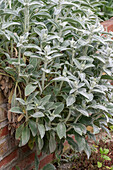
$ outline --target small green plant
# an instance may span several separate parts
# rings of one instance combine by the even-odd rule
[[[113,131],[113,125],[109,126],[109,127],[112,133]]]
[[[104,161],[111,161],[111,158],[108,156],[106,155],[109,153],[109,149],[104,148],[103,150],[101,146],[100,150],[101,158],[102,158],[102,162],[98,161],[97,164],[98,168],[106,167],[108,169],[113,170],[113,168],[108,166],[104,166],[104,163],[103,165]]]
[[[52,162],[55,164],[57,164],[57,166],[60,166],[62,160],[61,159],[61,155],[57,154],[56,155],[56,159]]]

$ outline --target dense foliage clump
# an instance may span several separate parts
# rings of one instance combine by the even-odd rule
[[[0,74],[3,75],[3,73],[11,78],[13,82],[13,88],[9,96],[9,102],[11,102],[11,109],[9,114],[13,113],[17,115],[15,119],[11,119],[12,123],[16,122],[17,129],[16,132],[16,139],[20,140],[19,146],[22,146],[28,143],[31,149],[36,142],[37,146],[37,150],[46,153],[51,153],[57,150],[62,150],[64,141],[67,140],[70,145],[72,145],[75,150],[81,152],[84,150],[89,158],[91,152],[86,137],[95,139],[95,134],[99,133],[99,130],[102,128],[107,131],[107,123],[113,123],[112,117],[113,113],[113,95],[112,91],[113,87],[107,79],[112,79],[113,65],[113,46],[112,33],[106,33],[98,18],[94,13],[90,1],[84,0],[41,0],[37,1],[31,0],[14,0],[5,1],[1,0],[0,5],[0,66],[2,70]],[[71,138],[72,133],[75,137],[76,141]],[[89,131],[91,127],[93,131]]]
[[[92,3],[94,8],[92,9],[94,10],[96,15],[98,15],[103,21],[104,19],[104,21],[109,19],[113,17],[113,1],[111,0],[103,0],[105,1],[101,0],[91,0],[91,4]]]

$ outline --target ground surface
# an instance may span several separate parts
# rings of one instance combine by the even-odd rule
[[[92,141],[89,141],[89,144],[92,145],[92,153],[89,159],[87,157],[85,153],[75,155],[72,150],[68,148],[68,150],[64,152],[60,158],[59,157],[60,161],[57,159],[55,163],[57,170],[107,170],[107,169],[113,170],[113,136],[112,134],[110,138],[106,133],[102,133],[97,136],[97,143],[92,143]],[[102,146],[102,149],[109,149],[108,155],[107,153],[106,155],[112,160],[103,160],[101,156],[100,149]],[[101,168],[98,168],[97,163],[98,161],[103,163],[101,164],[103,164]],[[108,165],[108,168],[107,167]]]

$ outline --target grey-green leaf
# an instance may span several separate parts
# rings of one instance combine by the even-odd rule
[[[29,126],[33,136],[35,137],[37,133],[37,126],[35,121],[31,120],[29,120]]]
[[[49,101],[51,97],[51,95],[49,95],[45,96],[45,97],[41,99],[40,104],[43,105],[45,105],[48,101],[49,103]]]
[[[48,165],[44,166],[43,170],[56,170],[55,166],[51,164],[46,164]]]
[[[55,134],[52,134],[51,132],[49,142],[49,147],[50,153],[53,153],[55,151],[56,147],[56,145]]]
[[[25,89],[25,96],[28,96],[29,95],[36,90],[37,86],[33,86],[32,84],[28,84]]]
[[[71,95],[69,96],[68,97],[66,101],[67,106],[70,106],[75,103],[75,96]]]
[[[64,104],[62,102],[61,104],[57,106],[54,112],[54,114],[59,114],[63,111],[64,107]]]
[[[57,129],[57,133],[60,139],[62,139],[64,136],[66,139],[66,127],[64,123],[59,123],[57,126],[56,131]]]
[[[16,98],[16,99],[20,104],[25,105],[26,104],[24,100],[21,98]]]
[[[38,124],[38,129],[42,140],[43,136],[44,138],[45,132],[45,128],[43,124]]]
[[[24,128],[23,124],[21,125],[16,129],[15,138],[18,140],[22,134],[23,128]]]
[[[9,110],[14,113],[23,114],[23,112],[21,108],[19,107],[13,107]]]
[[[30,116],[36,118],[44,117],[44,114],[41,112],[37,112],[32,115]]]
[[[26,145],[28,142],[30,138],[30,131],[28,127],[29,126],[25,126],[22,132],[22,146]]]
[[[84,150],[87,155],[88,158],[88,160],[91,154],[91,150],[89,145],[88,144],[87,142],[84,149]]]

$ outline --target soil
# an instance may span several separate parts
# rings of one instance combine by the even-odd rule
[[[60,166],[57,165],[57,161],[54,165],[56,166],[57,170],[108,170],[107,166],[111,168],[108,169],[112,170],[113,166],[113,134],[110,139],[106,133],[102,133],[97,136],[98,142],[99,143],[95,143],[91,141],[89,141],[89,144],[94,147],[92,147],[92,153],[89,159],[87,157],[85,153],[83,152],[82,154],[78,154],[73,158],[74,152],[70,149],[68,147],[68,152],[67,150],[65,155],[65,153],[62,154],[61,159]],[[109,149],[109,153],[106,155],[112,160],[107,161],[102,159],[101,157],[100,150],[101,146],[104,150],[104,148]],[[103,162],[103,166],[100,168],[98,168],[97,164],[98,160],[99,162]],[[72,159],[68,160],[69,158],[70,156]],[[66,161],[67,161],[67,163],[63,162]],[[66,157],[67,154],[67,159]]]

